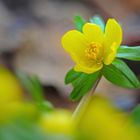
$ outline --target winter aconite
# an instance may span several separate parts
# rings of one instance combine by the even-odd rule
[[[68,31],[62,38],[62,44],[64,48],[70,55],[73,60],[76,64],[74,68],[75,71],[87,73],[88,74],[93,73],[103,68],[103,65],[110,65],[116,57],[117,51],[122,41],[122,29],[121,27],[116,20],[112,19],[109,19],[106,24],[105,31],[102,31],[101,27],[99,25],[92,23],[86,23],[82,28],[82,32],[75,30]]]

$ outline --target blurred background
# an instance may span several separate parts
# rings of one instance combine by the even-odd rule
[[[61,37],[66,31],[74,28],[73,20],[73,16],[78,15],[82,16],[88,20],[91,16],[98,15],[102,16],[105,21],[109,18],[112,17],[116,18],[121,24],[123,28],[124,33],[123,44],[132,45],[140,45],[140,0],[0,0],[0,63],[10,69],[14,73],[18,70],[22,71],[30,75],[34,74],[38,76],[40,80],[43,87],[45,96],[48,100],[52,101],[55,106],[60,107],[68,108],[72,108],[76,105],[73,102],[69,101],[68,96],[72,87],[64,85],[64,79],[66,72],[74,65],[70,58],[64,51],[61,45]],[[125,89],[119,88],[111,84],[103,78],[97,89],[98,94],[103,94],[107,96],[113,100],[115,104],[124,109],[129,110],[133,108],[140,100],[140,90],[135,90]],[[131,62],[127,61],[128,64],[137,75],[139,78],[140,74],[140,62]]]

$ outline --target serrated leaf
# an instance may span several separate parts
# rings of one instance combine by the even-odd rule
[[[71,94],[71,96],[70,96],[72,100],[77,100],[81,98],[83,96],[90,91],[94,84],[94,81],[93,81],[90,79],[85,82],[87,83],[84,83],[84,86],[82,83],[83,87],[82,85],[80,89],[80,87],[76,89],[75,87]]]
[[[113,65],[118,69],[127,77],[130,82],[131,80],[131,82],[134,86],[136,88],[140,88],[140,82],[139,81],[133,72],[127,65],[124,61],[117,59],[111,64]]]
[[[85,73],[82,73],[80,76],[75,79],[72,83],[73,87],[77,87],[78,86],[82,83],[83,83],[88,79],[89,75]]]
[[[78,82],[75,86],[74,84],[74,88],[71,93],[70,98],[73,100],[78,100],[79,99],[87,93],[89,92],[96,82],[100,75],[100,71],[97,72],[93,74],[86,74],[84,78],[83,77],[82,82]]]
[[[86,23],[85,19],[80,16],[75,16],[74,18],[74,22],[75,26],[78,31],[82,32],[83,25]]]
[[[140,61],[140,46],[131,47],[125,46],[121,46],[118,50],[117,56],[118,58],[122,58],[135,61]]]
[[[78,83],[76,79],[76,81],[74,81],[73,85],[73,89],[70,95],[70,99],[74,100],[78,100],[79,93],[80,94],[82,93],[80,93],[82,88],[84,87],[88,80],[89,82],[90,80],[90,76],[88,75],[84,75],[84,78],[81,79],[79,76],[78,81]],[[79,83],[79,81],[80,81],[80,82]],[[79,96],[79,98],[80,98],[80,97]]]
[[[127,88],[135,88],[135,87],[132,83],[121,71],[111,64],[112,65],[104,66],[103,70],[103,74],[106,79],[112,83],[119,86]]]
[[[65,77],[65,84],[68,84],[72,82],[79,77],[82,73],[83,72],[77,72],[73,70],[75,69],[70,69],[72,70],[69,70]]]
[[[104,32],[105,28],[105,23],[103,19],[99,16],[95,16],[91,18],[90,17],[90,22],[96,24],[100,26],[103,32]]]

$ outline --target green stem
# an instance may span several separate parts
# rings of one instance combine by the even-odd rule
[[[80,115],[84,114],[85,110],[84,108],[87,108],[84,106],[87,106],[87,102],[91,96],[92,96],[96,89],[100,80],[101,80],[101,75],[94,85],[92,89],[89,93],[84,96],[83,96],[78,105],[73,113],[72,118],[76,118],[76,115],[77,117],[80,113]]]

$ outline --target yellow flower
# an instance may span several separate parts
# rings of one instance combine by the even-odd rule
[[[80,130],[79,131],[83,134],[88,137],[92,140],[94,139],[99,140],[139,140],[140,138],[138,131],[140,129],[138,129],[131,123],[129,123],[129,116],[115,107],[113,105],[109,100],[103,97],[99,96],[91,96],[86,102],[85,107],[84,105],[82,109],[79,113],[77,117],[79,117],[79,121],[78,126]]]
[[[120,26],[117,22],[117,21],[113,19],[109,19],[107,22],[104,34],[103,32],[99,25],[98,25],[91,23],[86,23],[83,27],[83,31],[82,33],[76,30],[72,30],[67,32],[62,38],[62,44],[64,48],[70,55],[73,60],[76,64],[74,68],[75,71],[78,71],[87,73],[91,73],[95,72],[99,70],[103,67],[103,64],[107,65],[111,64],[114,59],[116,56],[117,50],[120,45],[120,44],[122,41],[122,30]]]
[[[1,65],[0,66],[0,106],[4,106],[2,105],[11,103],[15,102],[18,102],[19,100],[19,102],[23,100],[23,91],[21,86],[19,82],[13,74],[7,69]]]
[[[39,126],[41,127],[44,132],[58,134],[70,135],[74,134],[75,128],[75,123],[71,118],[71,113],[69,111],[60,109],[58,109],[51,112],[47,113],[41,115],[39,122]]]

